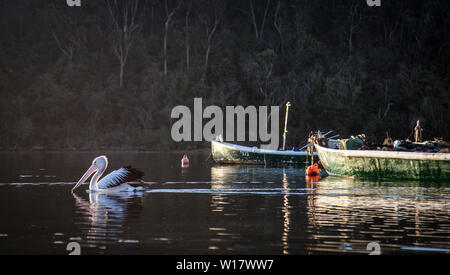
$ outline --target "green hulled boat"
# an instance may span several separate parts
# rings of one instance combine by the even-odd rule
[[[450,153],[433,153],[411,152],[385,151],[359,150],[345,150],[331,149],[315,144],[315,148],[318,154],[321,163],[327,172],[331,175],[372,178],[414,179],[423,180],[450,181]]]
[[[211,141],[211,149],[213,160],[219,163],[238,164],[250,164],[275,165],[279,164],[298,165],[304,165],[307,161],[308,153],[305,151],[283,151],[262,149],[255,147],[248,147],[215,140]]]

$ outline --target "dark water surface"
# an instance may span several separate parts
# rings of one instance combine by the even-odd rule
[[[109,170],[132,164],[145,172],[146,190],[135,194],[107,195],[86,192],[88,184],[83,185],[73,196],[69,191],[99,153],[2,153],[0,177],[0,254],[67,254],[67,243],[76,242],[81,245],[81,254],[344,254],[368,254],[368,243],[379,243],[381,254],[450,254],[450,184],[412,181],[374,181],[329,177],[316,182],[306,182],[303,169],[290,167],[282,168],[266,168],[258,166],[217,166],[206,162],[209,152],[190,152],[191,167],[183,170],[180,166],[181,153],[109,153]]]

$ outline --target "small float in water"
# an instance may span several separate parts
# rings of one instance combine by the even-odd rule
[[[181,162],[181,167],[184,168],[188,168],[189,166],[189,159],[186,154],[185,154],[182,159]]]
[[[322,171],[323,170],[319,169],[319,165],[316,163],[314,163],[314,164],[307,167],[306,171],[306,175],[309,176],[318,176]]]

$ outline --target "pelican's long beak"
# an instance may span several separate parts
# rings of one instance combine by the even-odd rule
[[[75,190],[76,189],[89,178],[92,174],[98,170],[98,166],[94,164],[92,164],[89,168],[77,183],[71,191],[73,193]]]

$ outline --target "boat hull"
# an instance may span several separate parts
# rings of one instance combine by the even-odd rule
[[[224,142],[215,141],[211,141],[211,151],[214,161],[218,163],[235,164],[245,164],[268,165],[275,165],[282,164],[289,165],[306,164],[308,159],[308,153],[305,151],[285,151],[265,150],[254,147],[247,147]]]
[[[427,153],[407,152],[385,151],[351,150],[340,150],[325,148],[318,145],[315,145],[320,161],[327,172],[331,175],[372,178],[410,179],[425,180],[446,181],[450,180],[450,154],[442,153]]]

